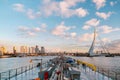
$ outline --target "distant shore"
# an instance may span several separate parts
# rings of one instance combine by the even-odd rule
[[[90,55],[88,54],[90,53],[66,53],[68,52],[64,53],[50,52],[52,53],[5,53],[4,55],[0,55],[0,58],[7,58],[20,57],[26,57],[39,56],[53,56],[66,55],[70,56],[83,57],[120,57],[120,53],[108,53],[110,54],[106,53],[96,54],[92,56]]]
[[[10,56],[0,56],[0,58],[10,58]]]

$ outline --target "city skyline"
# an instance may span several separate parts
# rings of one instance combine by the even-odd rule
[[[120,22],[120,15],[119,17],[120,11],[119,9],[120,5],[119,6],[120,2],[119,0],[72,0],[37,0],[33,1],[33,0],[26,1],[16,0],[18,1],[12,0],[0,0],[0,11],[1,9],[0,18],[0,46],[6,46],[10,52],[13,46],[14,46],[18,47],[23,45],[28,46],[34,46],[36,45],[43,46],[49,51],[55,50],[60,51],[64,51],[87,52],[92,42],[93,38],[94,27],[98,28],[97,29],[97,37],[99,36],[106,46],[111,52],[120,52],[119,47],[120,49],[120,34],[119,36],[120,30],[120,25],[119,20]],[[98,39],[97,38],[97,43],[99,43]]]

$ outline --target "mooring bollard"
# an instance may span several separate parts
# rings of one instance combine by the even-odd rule
[[[16,72],[15,76],[17,76],[17,70],[16,68]]]
[[[15,79],[17,80],[17,70],[16,68]]]
[[[97,72],[98,76],[98,80],[99,80],[99,68],[98,66],[98,71]]]
[[[115,73],[115,80],[119,80],[117,78],[117,73]]]
[[[108,71],[108,80],[109,80],[109,69]]]
[[[1,80],[1,72],[0,74],[0,80]]]
[[[10,80],[11,76],[10,78],[10,69],[9,71],[9,80]]]
[[[31,70],[30,65],[29,66],[29,70]]]
[[[27,72],[27,65],[25,68],[25,72]]]
[[[23,73],[23,67],[21,67],[21,73],[19,74]]]
[[[104,69],[102,69],[102,80],[104,80]]]
[[[33,68],[33,63],[32,65],[32,70]]]
[[[95,77],[96,80],[96,71],[94,71]]]

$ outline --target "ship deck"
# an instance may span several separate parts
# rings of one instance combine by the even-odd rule
[[[80,80],[114,80],[98,72],[94,71],[88,67],[86,67],[84,68],[83,65],[82,65],[81,64],[77,66],[77,69],[80,72]],[[35,80],[35,78],[38,78],[38,72],[42,71],[40,70],[40,67],[36,67],[34,68],[11,78],[10,78],[10,80]],[[70,77],[70,75],[68,74],[67,70],[65,70],[63,69],[63,63],[61,62],[60,63],[62,63],[62,65],[61,64],[57,65],[57,69],[55,69],[61,71],[61,76],[58,77],[59,79],[58,80],[69,80]],[[42,65],[42,70],[43,70],[48,67],[48,66],[45,65]],[[1,80],[5,80],[5,79],[1,79]],[[50,80],[54,80],[54,79],[50,79]],[[56,78],[55,80],[57,80]],[[53,76],[55,77],[54,75]],[[54,72],[55,73],[55,72]],[[57,76],[56,76],[57,77]]]

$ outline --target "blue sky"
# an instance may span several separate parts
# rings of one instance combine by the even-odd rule
[[[87,51],[88,47],[84,47],[87,46],[91,44],[93,37],[93,31],[94,27],[97,27],[98,32],[98,36],[100,36],[102,41],[107,44],[112,44],[116,41],[117,41],[116,45],[114,45],[118,47],[113,52],[117,51],[120,46],[120,34],[119,36],[120,30],[120,23],[119,25],[120,17],[120,5],[120,1],[118,0],[69,0],[29,0],[29,1],[23,0],[0,0],[0,11],[1,9],[0,16],[0,45],[10,47],[15,45],[19,46],[23,45],[32,46],[38,45],[40,46],[44,46],[50,51],[54,50],[61,51],[76,51],[74,52],[81,51]],[[114,47],[109,47],[110,49]]]

